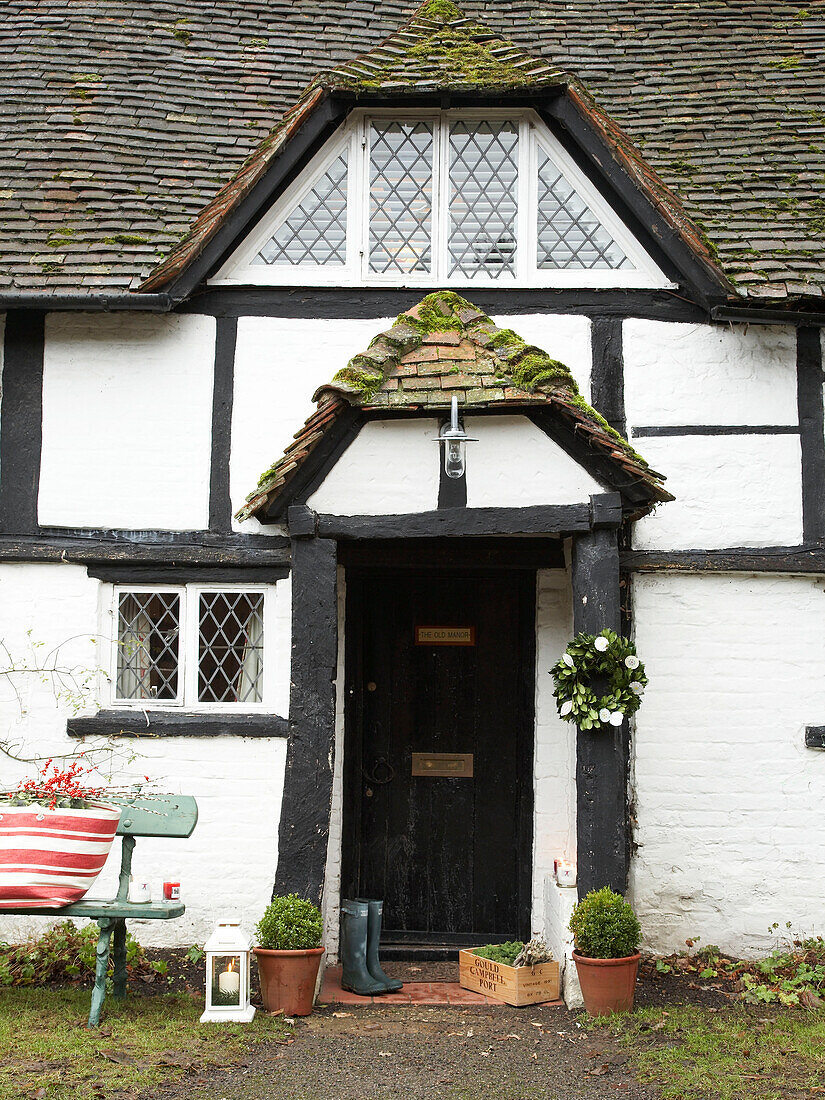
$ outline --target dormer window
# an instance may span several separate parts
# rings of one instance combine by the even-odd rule
[[[667,278],[540,119],[532,112],[420,112],[404,115],[355,112],[212,280],[219,284],[416,286],[448,282],[452,285],[603,287],[668,287]]]

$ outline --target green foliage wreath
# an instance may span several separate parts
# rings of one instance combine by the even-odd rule
[[[643,665],[637,656],[634,644],[610,630],[606,629],[596,636],[580,633],[570,644],[551,672],[555,683],[554,692],[560,717],[567,721],[574,721],[581,730],[599,729],[609,726],[620,726],[624,718],[636,712],[641,704],[641,696],[648,682]],[[608,688],[606,693],[598,698],[590,684],[594,676],[606,679]]]

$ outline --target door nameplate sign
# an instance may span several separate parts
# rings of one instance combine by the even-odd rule
[[[415,645],[435,645],[474,646],[476,642],[474,626],[415,626]]]
[[[412,776],[428,776],[473,778],[473,753],[460,754],[456,753],[412,753]]]

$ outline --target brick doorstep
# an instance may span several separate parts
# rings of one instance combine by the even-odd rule
[[[505,1007],[502,1002],[467,989],[454,982],[405,982],[401,992],[373,997],[360,996],[341,989],[340,983],[341,971],[340,966],[326,968],[321,993],[318,999],[319,1005],[340,1004],[363,1005],[391,1005],[414,1004],[447,1005],[496,1005]],[[563,1007],[563,1000],[545,1002],[544,1007],[553,1006]]]

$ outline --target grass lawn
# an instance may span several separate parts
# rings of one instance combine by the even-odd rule
[[[209,1068],[242,1060],[252,1040],[265,1038],[283,1042],[292,1030],[280,1021],[259,1013],[251,1024],[198,1024],[202,1006],[186,995],[132,996],[121,1002],[107,996],[102,1025],[96,1032],[85,1029],[89,1006],[90,990],[49,990],[31,988],[0,988],[0,1100],[98,1100],[102,1097],[126,1099],[140,1091],[185,1075],[194,1082]]]
[[[641,1010],[629,1016],[607,1018],[603,1021],[590,1021],[588,1026],[607,1028],[633,1049],[632,1064],[638,1078],[658,1085],[664,1097],[685,1100],[711,1097],[715,1100],[788,1100],[792,1097],[825,1095],[825,1013],[796,1009],[768,1009],[734,1005],[716,1010],[694,1004]]]

